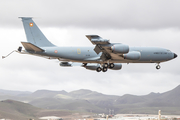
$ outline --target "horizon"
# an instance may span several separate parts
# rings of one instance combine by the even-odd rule
[[[34,93],[38,91],[44,91],[59,92],[64,91],[68,93],[76,91],[85,90],[92,91],[90,92],[95,92],[105,95],[110,95],[119,96],[130,95],[141,96],[148,95],[152,93],[158,94],[162,94],[175,89],[176,88],[180,86],[180,83],[179,85],[171,89],[160,93],[161,92],[151,92],[147,94],[139,95],[132,94],[128,93],[126,93],[122,95],[108,94],[97,91],[95,91],[88,89],[79,89],[71,91],[61,90],[54,90],[44,89],[40,89],[33,91],[26,91],[12,90],[0,89],[0,92],[2,90],[12,92],[27,92]]]

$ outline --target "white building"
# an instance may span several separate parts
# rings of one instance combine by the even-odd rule
[[[47,120],[64,120],[62,118],[54,116],[47,116],[45,117],[41,117],[38,119]]]

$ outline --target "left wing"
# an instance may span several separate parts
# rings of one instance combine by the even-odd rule
[[[98,55],[101,51],[102,52],[101,59],[104,61],[112,59],[123,59],[123,54],[125,54],[129,52],[129,46],[119,43],[110,43],[109,40],[105,39],[104,39],[101,37],[97,35],[86,35],[86,37],[90,40],[92,44],[96,45],[94,49],[94,50]]]

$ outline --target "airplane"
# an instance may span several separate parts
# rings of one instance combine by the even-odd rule
[[[155,63],[157,64],[156,69],[160,69],[160,65],[158,65],[162,62],[165,62],[173,59],[177,57],[177,54],[174,53],[167,49],[156,47],[130,47],[127,45],[120,43],[110,43],[110,41],[101,37],[98,35],[86,35],[86,36],[95,47],[59,47],[51,43],[44,35],[32,19],[32,17],[18,17],[22,19],[23,20],[22,21],[24,27],[27,40],[27,42],[21,42],[25,50],[22,50],[22,47],[19,47],[18,50],[13,51],[13,52],[17,52],[23,54],[27,54],[44,57],[50,59],[57,59],[62,62],[60,62],[60,66],[66,67],[75,66],[75,63],[80,63],[80,67],[81,66],[89,70],[93,70],[99,72],[101,71],[106,72],[108,69],[113,70],[120,70],[122,67],[122,63]],[[6,56],[2,56],[2,58],[9,56],[12,52]]]

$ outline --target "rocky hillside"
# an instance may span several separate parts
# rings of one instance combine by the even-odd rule
[[[62,91],[61,91],[39,90],[33,93],[29,93],[29,91],[27,94],[23,93],[23,95],[0,94],[0,99],[6,99],[10,98],[15,100],[24,101],[25,101],[32,105],[40,108],[51,109],[67,110],[74,111],[88,112],[101,113],[109,113],[110,110],[112,110],[116,113],[144,113],[157,114],[157,112],[160,108],[162,110],[164,114],[180,114],[180,85],[175,88],[167,92],[163,93],[151,93],[147,95],[141,96],[132,95],[128,94],[121,96],[107,95],[93,91],[83,89],[70,92]]]

